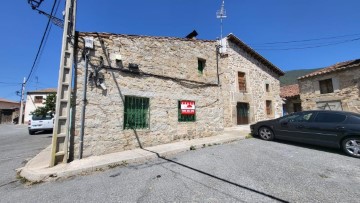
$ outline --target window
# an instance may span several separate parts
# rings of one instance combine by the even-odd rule
[[[327,80],[323,80],[319,81],[320,89],[320,93],[323,94],[330,93],[334,92],[333,88],[332,79],[325,79]]]
[[[135,97],[129,96],[125,96],[124,113],[124,129],[142,129],[149,128],[149,98]]]
[[[266,92],[270,92],[270,85],[268,84],[266,84]]]
[[[295,113],[281,119],[280,122],[306,122],[310,121],[310,118],[311,120],[313,114],[312,112],[308,112],[304,113],[300,112],[302,113]]]
[[[43,101],[43,96],[35,96],[34,102],[37,103],[41,103],[42,105]]]
[[[272,113],[272,101],[268,100],[266,100],[266,111],[267,115],[271,115]]]
[[[187,115],[181,114],[181,101],[178,101],[178,121],[181,122],[195,122],[196,120],[196,114],[191,115]]]
[[[246,92],[246,82],[245,73],[241,72],[238,72],[238,79],[239,91],[242,92]]]
[[[343,122],[346,118],[346,116],[341,114],[331,113],[318,113],[318,114],[315,119],[314,122],[329,123],[339,123]]]
[[[206,61],[206,60],[198,58],[198,72],[202,74],[205,67]]]

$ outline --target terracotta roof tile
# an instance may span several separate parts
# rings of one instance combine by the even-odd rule
[[[321,75],[329,73],[346,69],[354,67],[360,66],[360,59],[355,59],[357,60],[352,60],[338,63],[324,68],[308,74],[304,76],[298,78],[298,80],[306,78],[313,77],[319,75]]]
[[[299,85],[297,84],[293,84],[295,85],[289,85],[281,87],[280,92],[280,96],[283,98],[288,98],[296,96],[300,95],[299,94]]]
[[[0,98],[0,102],[5,102],[10,103],[21,104],[18,102],[9,100],[2,98]]]
[[[28,91],[27,94],[31,94],[42,93],[57,93],[57,88],[48,88],[46,89],[36,90],[32,91]]]

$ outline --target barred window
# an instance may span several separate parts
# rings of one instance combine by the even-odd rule
[[[124,113],[124,129],[144,129],[149,128],[149,119],[150,115],[149,106],[149,98],[137,97],[129,96],[125,96]]]

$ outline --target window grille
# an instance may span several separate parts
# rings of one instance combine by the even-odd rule
[[[144,129],[149,128],[149,119],[150,115],[149,106],[149,98],[127,96],[126,96],[125,95],[124,114],[124,129]]]

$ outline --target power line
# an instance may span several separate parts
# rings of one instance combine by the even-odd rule
[[[324,44],[320,45],[316,45],[303,47],[299,47],[285,48],[270,48],[266,49],[266,48],[262,49],[260,48],[256,50],[284,50],[284,51],[287,50],[297,50],[304,49],[317,48],[329,46],[341,44],[351,42],[360,40],[360,38],[356,38],[354,39],[348,40],[332,43]]]
[[[28,75],[27,79],[24,83],[25,85],[27,81],[28,81],[32,74],[37,61],[41,50],[43,46],[43,43],[47,34],[51,19],[49,18],[44,32],[42,38],[42,39],[38,48],[38,50],[34,61],[29,74]],[[57,0],[54,0],[54,1],[50,15],[52,15],[55,8],[55,7]]]
[[[344,35],[328,37],[316,38],[300,40],[285,41],[273,42],[261,43],[255,44],[251,44],[251,43],[248,45],[254,46],[258,45],[275,44],[284,44],[300,42],[317,41],[321,40],[334,39],[342,38],[347,37],[356,36],[360,35],[360,33],[356,34],[354,34]]]

